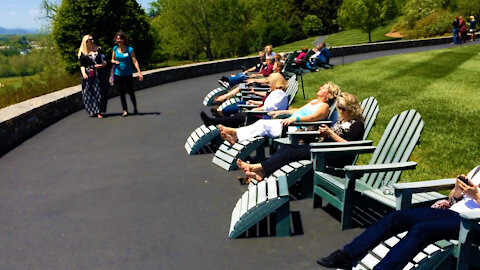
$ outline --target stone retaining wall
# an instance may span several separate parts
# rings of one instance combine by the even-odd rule
[[[80,85],[78,85],[39,97],[28,100],[2,109],[0,109],[0,157],[15,147],[36,134],[45,128],[66,116],[83,108]],[[258,58],[258,56],[214,61],[147,71],[143,72],[144,78],[143,82],[136,82],[134,87],[138,90],[170,82],[233,70],[239,69],[242,65],[247,66],[251,66],[255,64]],[[376,51],[442,44],[451,42],[451,37],[429,39],[385,42],[367,44],[335,47],[331,49],[332,57],[342,56]],[[111,89],[110,96],[112,97],[119,94]]]

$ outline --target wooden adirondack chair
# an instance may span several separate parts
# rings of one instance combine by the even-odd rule
[[[370,97],[363,100],[361,104],[362,112],[365,121],[364,122],[365,130],[362,141],[357,142],[353,141],[347,143],[329,142],[311,143],[310,145],[315,148],[330,148],[335,147],[358,146],[369,146],[373,144],[371,140],[366,140],[373,126],[379,111],[378,101],[372,97]],[[271,177],[277,178],[283,176],[287,177],[288,186],[290,187],[305,175],[312,170],[312,160],[302,160],[298,161],[292,162],[275,171]],[[301,137],[305,133],[310,134],[310,132],[296,132],[288,134],[295,136],[293,144],[298,141],[298,136]],[[302,187],[303,191],[302,193],[310,193],[312,188],[311,181],[307,191],[307,187]],[[355,164],[357,158],[356,156],[352,164]],[[255,184],[255,179],[251,183]],[[314,133],[318,135],[318,132]]]
[[[194,130],[187,139],[185,146],[186,150],[189,155],[193,155],[202,152],[208,152],[216,151],[223,142],[223,139],[221,139],[219,130],[216,126],[212,125],[208,126],[202,125]],[[298,89],[298,83],[295,76],[294,76],[289,79],[288,83],[288,87],[286,91],[287,96],[289,100],[289,105],[292,103]],[[265,114],[268,112],[260,112],[252,112],[252,114]],[[250,108],[253,106],[246,105],[241,107]],[[246,122],[248,122],[248,111],[247,116]]]
[[[345,147],[326,149],[311,149],[314,159],[314,207],[321,206],[322,199],[326,201],[341,211],[341,230],[352,227],[353,198],[356,192],[362,193],[372,190],[379,190],[398,181],[403,170],[413,169],[417,166],[415,162],[407,162],[415,146],[418,142],[423,126],[423,121],[419,113],[414,110],[409,110],[394,116],[389,123],[377,147],[367,146],[343,148]],[[367,153],[373,151],[373,155],[368,165],[360,165],[346,166],[344,169],[345,177],[341,178],[325,173],[325,155],[342,155],[356,153]]]

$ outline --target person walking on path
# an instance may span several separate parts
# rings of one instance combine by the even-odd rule
[[[459,38],[459,20],[456,16],[452,24],[453,43],[454,44],[458,44],[460,43]]]
[[[461,40],[464,44],[466,42],[467,34],[467,30],[466,23],[465,19],[461,16],[459,18],[459,29]]]
[[[115,34],[114,41],[117,45],[113,48],[112,57],[112,63],[115,64],[114,73],[114,84],[119,90],[121,99],[122,109],[123,109],[122,116],[125,117],[128,115],[127,104],[125,95],[126,91],[129,95],[134,108],[133,115],[138,113],[136,98],[133,89],[133,79],[132,81],[133,69],[132,64],[134,65],[138,73],[138,80],[143,82],[143,76],[140,70],[139,65],[132,47],[128,45],[128,38],[124,32],[120,31]]]
[[[105,56],[101,50],[95,46],[94,40],[91,35],[85,35],[82,39],[78,53],[78,57],[80,61],[80,69],[82,76],[82,98],[86,109],[90,116],[97,116],[98,119],[102,118],[101,113],[106,111],[106,104],[107,100],[106,97],[108,94],[108,89],[106,73],[104,68],[107,64],[105,60]]]

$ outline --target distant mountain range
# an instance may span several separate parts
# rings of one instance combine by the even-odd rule
[[[21,28],[13,29],[9,29],[1,27],[0,28],[0,34],[6,34],[10,35],[17,34],[33,34],[38,33],[38,30],[36,29],[19,29]]]

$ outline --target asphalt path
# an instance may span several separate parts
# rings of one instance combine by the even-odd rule
[[[104,119],[89,118],[85,111],[76,112],[47,128],[0,158],[0,269],[319,269],[314,260],[341,246],[363,230],[358,228],[340,232],[338,220],[323,209],[312,209],[312,199],[291,200],[291,210],[301,221],[301,228],[293,237],[256,237],[232,240],[227,238],[231,212],[236,202],[246,189],[235,180],[239,172],[227,172],[211,163],[213,154],[187,155],[183,145],[190,133],[201,124],[199,113],[204,107],[201,101],[210,90],[217,87],[217,80],[222,73],[165,84],[136,92],[140,114],[124,118],[120,116],[121,109],[119,97],[109,100],[108,113]],[[385,55],[450,47],[451,44],[350,56],[343,58],[344,63]],[[332,64],[342,64],[342,58],[332,58]]]

